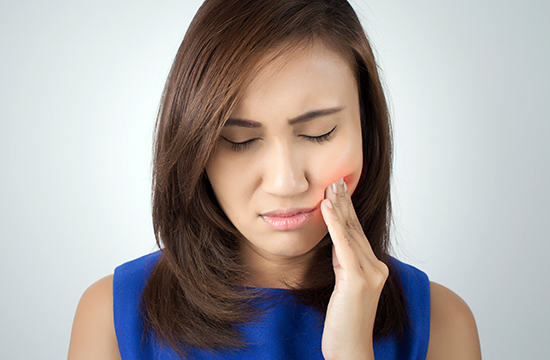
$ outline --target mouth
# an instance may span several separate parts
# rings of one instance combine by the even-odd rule
[[[317,208],[302,209],[300,208],[290,208],[286,209],[282,209],[269,212],[260,215],[267,225],[273,229],[279,231],[287,231],[294,230],[299,228],[309,221],[309,220],[313,215]]]

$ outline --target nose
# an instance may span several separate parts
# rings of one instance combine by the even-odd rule
[[[294,150],[287,144],[277,144],[268,152],[263,165],[262,190],[267,193],[279,197],[290,198],[306,191],[309,186],[304,158],[300,156],[299,152]]]

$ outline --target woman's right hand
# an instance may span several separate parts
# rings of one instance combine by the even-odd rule
[[[333,242],[333,263],[336,281],[334,291],[329,302],[322,339],[322,349],[323,355],[327,360],[338,359],[374,359],[373,346],[373,331],[378,303],[381,292],[389,273],[388,267],[376,257],[356,215],[347,187],[343,179],[328,187],[325,193],[325,199],[321,204],[321,210]]]

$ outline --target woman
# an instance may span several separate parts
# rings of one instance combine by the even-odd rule
[[[118,267],[114,275],[100,280],[85,292],[76,313],[68,359],[141,359],[174,357],[209,359],[480,359],[479,343],[474,319],[466,304],[450,290],[429,281],[424,273],[388,256],[390,214],[391,132],[387,108],[370,45],[351,6],[345,0],[206,0],[196,15],[181,45],[167,81],[156,126],[153,196],[153,218],[157,241],[162,250]]]

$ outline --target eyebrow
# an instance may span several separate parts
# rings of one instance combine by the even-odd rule
[[[334,114],[342,111],[345,107],[337,107],[333,108],[325,109],[311,111],[288,120],[288,124],[291,125],[298,123],[301,123],[313,120],[317,118],[326,116]],[[234,118],[229,118],[226,122],[224,126],[236,126],[248,128],[257,128],[263,125],[259,122],[255,121],[246,119]]]

